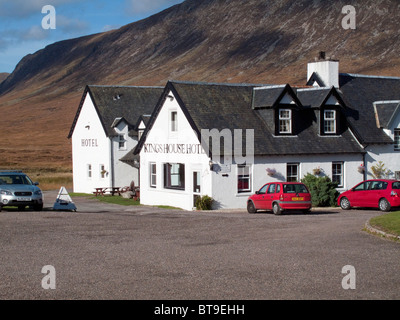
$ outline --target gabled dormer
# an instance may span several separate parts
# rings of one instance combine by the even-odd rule
[[[341,135],[347,128],[347,124],[345,116],[345,112],[346,106],[340,94],[336,88],[333,87],[329,88],[310,88],[297,90],[298,97],[304,105],[314,110],[319,129],[319,135],[324,136],[330,136]]]
[[[260,87],[255,88],[253,92],[253,109],[257,111],[264,120],[275,136],[285,136],[296,135],[298,131],[298,122],[301,121],[300,111],[302,107],[301,103],[293,89],[288,85]]]

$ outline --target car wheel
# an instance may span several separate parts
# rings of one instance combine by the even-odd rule
[[[350,202],[346,197],[342,197],[344,198],[341,198],[340,203],[341,208],[344,210],[350,210],[351,208]]]
[[[257,209],[255,207],[253,202],[251,201],[249,201],[247,205],[247,209],[248,213],[256,213],[257,211]]]
[[[388,200],[384,198],[382,198],[379,202],[379,208],[381,211],[386,212],[390,211],[391,207],[391,206]]]
[[[273,213],[276,215],[280,215],[282,213],[282,209],[281,208],[277,202],[276,201],[273,205],[272,210],[273,208]]]

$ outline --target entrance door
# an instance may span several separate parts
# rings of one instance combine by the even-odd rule
[[[201,178],[200,171],[193,171],[193,207],[196,207],[196,201],[201,195]]]

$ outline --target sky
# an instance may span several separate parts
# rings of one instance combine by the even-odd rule
[[[0,72],[12,72],[20,60],[26,55],[37,51],[52,43],[63,40],[116,29],[127,24],[140,20],[176,4],[183,2],[182,0],[65,0],[0,0]]]

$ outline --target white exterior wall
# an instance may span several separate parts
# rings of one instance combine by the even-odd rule
[[[106,171],[110,172],[110,141],[107,137],[102,126],[90,96],[87,94],[85,99],[72,136],[73,179],[73,186],[74,192],[92,193],[96,187],[110,187],[111,174],[106,174],[104,178],[101,178],[100,170],[100,166],[104,165]],[[92,165],[92,177],[88,177],[88,165]]]
[[[372,174],[371,167],[377,164],[380,160],[385,164],[385,168],[390,170],[393,174],[388,178],[395,178],[395,172],[400,172],[400,151],[394,151],[394,145],[371,145],[366,148],[367,153],[366,157],[368,178],[372,178]],[[400,113],[398,113],[396,117],[392,122],[392,126],[388,129],[384,129],[384,132],[394,141],[394,129],[400,129]]]
[[[136,187],[139,185],[138,174],[138,169],[133,167],[130,165],[119,160],[123,157],[137,145],[137,140],[132,138],[128,136],[128,126],[125,121],[121,121],[114,129],[118,134],[124,135],[126,141],[124,148],[119,148],[119,137],[114,137],[112,140],[112,159],[113,167],[112,167],[114,179],[113,186],[121,188],[123,187],[130,186],[131,182],[134,181]]]
[[[186,210],[192,210],[194,205],[193,200],[194,193],[193,188],[193,171],[199,171],[201,178],[201,190],[200,195],[207,195],[212,196],[212,190],[211,175],[209,167],[209,157],[203,153],[179,152],[170,152],[166,153],[163,147],[167,144],[173,147],[180,145],[186,149],[193,146],[193,151],[200,148],[200,143],[195,133],[188,122],[176,99],[171,100],[167,98],[151,130],[147,135],[145,143],[140,153],[140,166],[141,204],[150,205],[165,205],[182,208]],[[185,190],[164,189],[163,163],[180,163],[185,165]],[[157,169],[157,181],[155,189],[150,186],[150,163],[156,163]],[[170,115],[171,111],[177,111],[178,127],[178,132],[171,132],[170,127]],[[153,145],[157,147],[160,152],[155,152],[144,147],[147,145]]]
[[[230,172],[220,173],[213,172],[213,188],[213,197],[215,201],[215,208],[246,208],[246,201],[248,197],[258,190],[265,184],[269,182],[282,181],[286,181],[287,163],[299,163],[299,171],[300,179],[309,173],[313,174],[313,169],[320,167],[322,172],[321,176],[325,175],[332,178],[332,162],[344,162],[344,187],[337,190],[340,192],[347,190],[363,180],[363,174],[358,172],[358,168],[363,162],[362,155],[319,155],[317,156],[294,156],[256,157],[252,166],[252,175],[251,182],[252,188],[251,192],[245,193],[238,193],[237,188],[237,165],[231,165]],[[276,169],[276,174],[272,176],[267,175],[266,168]]]

